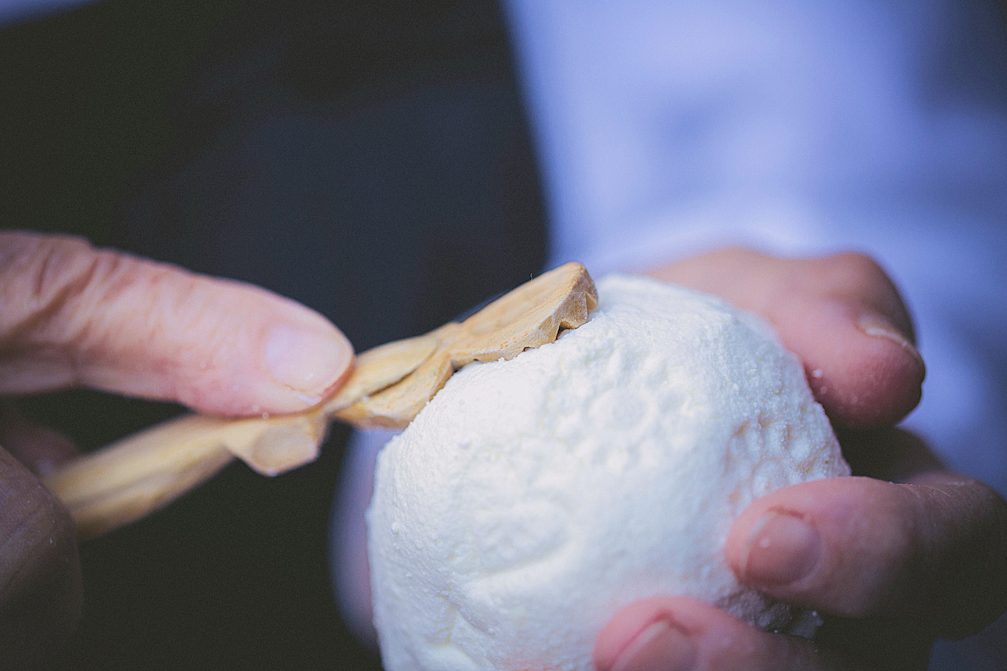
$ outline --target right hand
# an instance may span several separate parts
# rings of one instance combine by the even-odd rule
[[[636,671],[646,669],[830,669],[925,669],[935,637],[961,637],[979,631],[1007,608],[1007,503],[986,484],[946,471],[913,435],[891,429],[919,400],[925,367],[913,344],[912,322],[895,286],[875,261],[856,253],[809,259],[781,259],[738,247],[695,257],[658,271],[660,277],[718,295],[771,321],[786,346],[804,362],[812,389],[839,432],[845,456],[859,477],[827,479],[785,487],[753,502],[733,524],[726,542],[726,560],[741,582],[777,600],[820,612],[827,620],[814,641],[763,632],[705,603],[665,594],[630,605],[615,615],[598,637],[594,660],[600,670]]]
[[[346,378],[354,354],[344,335],[320,315],[300,305],[253,286],[196,275],[178,268],[96,248],[79,239],[22,232],[0,232],[0,394],[8,398],[81,386],[134,396],[180,402],[199,412],[231,416],[297,412],[318,403]],[[41,667],[74,630],[81,606],[80,572],[73,523],[62,504],[35,478],[69,453],[52,432],[28,424],[8,409],[0,419],[0,668]]]

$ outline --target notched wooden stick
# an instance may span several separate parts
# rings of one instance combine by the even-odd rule
[[[345,410],[335,413],[335,417],[359,426],[405,427],[458,369],[474,361],[486,362],[512,358],[524,351],[556,340],[560,330],[576,328],[587,321],[590,313],[597,305],[597,294],[592,279],[582,264],[568,263],[521,286],[493,302],[460,324],[442,326],[439,345],[434,353],[415,371],[393,386],[365,397]]]
[[[322,403],[320,411],[327,416],[332,416],[367,396],[395,384],[415,371],[441,347],[443,341],[457,325],[450,323],[427,334],[378,346],[357,356],[354,369],[350,377],[336,394]]]
[[[568,263],[528,282],[500,298],[461,323],[449,323],[429,333],[383,345],[360,354],[350,378],[333,396],[302,414],[232,420],[192,415],[169,421],[77,459],[45,478],[46,485],[65,503],[76,520],[80,538],[91,538],[143,517],[213,476],[236,456],[263,475],[279,474],[315,460],[330,421],[338,419],[358,426],[405,427],[457,370],[470,362],[510,359],[523,351],[555,340],[562,329],[576,328],[587,321],[598,300],[593,281],[582,264]]]

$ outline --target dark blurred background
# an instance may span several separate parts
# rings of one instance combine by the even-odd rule
[[[157,3],[123,0],[90,4],[56,15],[34,17],[0,29],[0,223],[6,228],[62,231],[208,273],[249,281],[291,297],[325,314],[346,332],[358,349],[423,331],[540,270],[547,250],[539,188],[499,7],[490,2],[243,2]],[[238,464],[164,512],[81,548],[86,601],[79,633],[64,657],[66,667],[86,669],[377,669],[377,659],[346,632],[334,603],[327,552],[330,508],[347,431],[336,427],[318,463],[272,481]],[[89,450],[179,412],[179,408],[85,391],[31,398],[25,405],[27,413],[56,426]]]

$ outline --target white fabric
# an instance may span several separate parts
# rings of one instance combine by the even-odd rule
[[[581,258],[596,272],[650,266],[724,243],[747,243],[785,254],[811,254],[851,248],[871,253],[883,263],[900,286],[916,318],[928,374],[923,401],[906,425],[925,436],[951,467],[978,477],[1007,493],[1007,302],[1003,299],[1007,274],[1007,19],[996,2],[853,0],[829,3],[775,0],[759,3],[713,0],[704,2],[509,0],[508,7],[545,179],[553,232],[553,262]],[[984,635],[957,644],[938,644],[931,669],[1001,669],[1007,616]]]
[[[981,477],[1007,494],[1007,412],[1007,389],[1002,376],[1007,364],[1007,312],[1002,286],[1007,285],[1007,132],[1007,36],[1004,19],[993,1],[983,10],[956,1],[815,3],[778,0],[765,3],[634,1],[618,3],[511,0],[509,8],[546,182],[553,232],[553,262],[582,258],[594,272],[649,266],[723,243],[749,243],[782,253],[809,254],[853,247],[875,255],[899,283],[918,321],[922,352],[930,367],[923,401],[908,425],[926,435],[952,467]]]

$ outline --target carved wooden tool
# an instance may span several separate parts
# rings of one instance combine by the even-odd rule
[[[191,415],[163,423],[77,459],[45,478],[45,483],[71,511],[82,539],[94,537],[140,518],[161,507],[206,480],[237,457],[262,474],[275,475],[315,460],[330,421],[338,419],[361,427],[380,426],[397,428],[406,426],[458,368],[472,362],[513,358],[524,350],[554,341],[561,329],[574,329],[585,322],[598,301],[594,284],[583,265],[570,262],[524,284],[460,323],[452,322],[424,335],[380,346],[358,355],[353,373],[336,394],[304,413],[271,417],[230,419]]]

